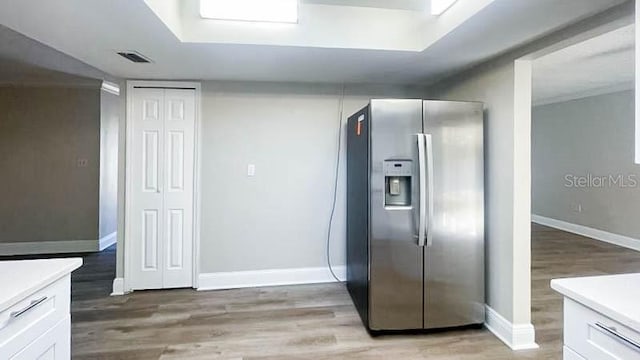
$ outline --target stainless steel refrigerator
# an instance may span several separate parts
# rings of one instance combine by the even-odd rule
[[[373,332],[380,331],[437,329],[482,324],[484,320],[485,289],[484,278],[484,194],[483,107],[482,103],[393,99],[371,100],[369,105],[348,119],[347,175],[347,287],[366,327]]]

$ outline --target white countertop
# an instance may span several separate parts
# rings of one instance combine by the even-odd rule
[[[567,297],[612,319],[640,333],[640,274],[624,274],[620,275],[601,276],[577,278],[557,279],[551,281],[551,288]]]
[[[0,313],[20,301],[32,294],[42,289],[81,266],[83,262],[81,258],[65,258],[60,259],[27,260],[17,261],[0,261]]]

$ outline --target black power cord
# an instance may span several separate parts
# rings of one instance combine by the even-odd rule
[[[331,264],[330,247],[332,230],[337,201],[337,195],[339,183],[339,174],[341,162],[342,138],[342,134],[343,130],[342,121],[344,109],[345,88],[344,83],[342,86],[338,109],[339,109],[338,126],[338,140],[335,171],[332,203],[328,226],[326,246],[326,257],[329,270],[334,279],[338,282],[342,283],[342,282],[335,273]]]

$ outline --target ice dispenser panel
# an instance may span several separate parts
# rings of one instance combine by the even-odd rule
[[[385,207],[390,208],[402,208],[411,207],[412,171],[413,166],[412,161],[394,160],[388,160],[384,162],[385,190]]]

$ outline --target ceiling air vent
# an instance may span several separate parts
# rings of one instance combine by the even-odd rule
[[[122,51],[117,53],[119,54],[119,55],[135,63],[151,63],[151,60],[139,53],[134,51]]]

